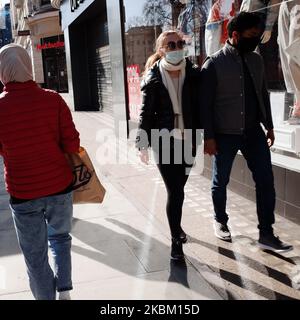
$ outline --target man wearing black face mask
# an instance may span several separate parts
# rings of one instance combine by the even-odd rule
[[[205,139],[204,151],[213,157],[212,198],[214,206],[214,223],[215,235],[222,240],[231,240],[231,235],[227,223],[229,218],[226,212],[227,188],[234,159],[238,151],[242,152],[252,173],[256,186],[257,209],[259,234],[258,243],[260,247],[278,252],[288,251],[292,249],[290,245],[283,243],[279,238],[274,236],[272,225],[275,221],[274,213],[275,205],[275,196],[274,181],[269,147],[273,145],[274,141],[273,124],[269,97],[264,78],[264,68],[261,56],[254,52],[261,38],[262,33],[260,17],[254,13],[242,12],[228,23],[228,32],[229,38],[224,48],[208,58],[202,67],[201,76],[201,88],[200,92],[204,92],[200,98],[204,121]],[[265,127],[266,133],[262,130],[261,123]]]

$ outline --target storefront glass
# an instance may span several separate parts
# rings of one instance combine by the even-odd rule
[[[130,120],[138,121],[139,110],[141,101],[139,89],[139,84],[147,59],[153,52],[155,40],[163,30],[176,28],[184,34],[187,45],[187,54],[193,62],[201,66],[205,58],[223,47],[228,35],[226,29],[227,24],[230,19],[241,11],[255,12],[260,15],[264,24],[264,30],[261,42],[257,49],[264,59],[265,67],[265,75],[270,95],[276,134],[277,138],[275,146],[276,150],[295,157],[300,154],[300,109],[299,105],[300,97],[300,0],[283,1],[279,0],[144,0],[140,1],[130,0],[123,0],[125,9],[125,34],[127,74],[129,98],[129,108]]]

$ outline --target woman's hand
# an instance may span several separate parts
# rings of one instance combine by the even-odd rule
[[[147,165],[149,164],[149,153],[147,149],[143,150],[141,150],[139,151],[139,155],[141,162]]]

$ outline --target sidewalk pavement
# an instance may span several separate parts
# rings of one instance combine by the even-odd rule
[[[186,264],[170,263],[170,236],[165,212],[166,194],[164,185],[154,164],[147,166],[140,164],[134,151],[129,151],[130,164],[101,164],[97,160],[105,157],[104,148],[112,149],[110,140],[101,145],[102,129],[111,130],[114,125],[113,118],[106,113],[91,113],[77,112],[72,115],[81,134],[81,144],[85,146],[94,162],[97,172],[107,191],[104,203],[100,205],[74,205],[73,249],[73,274],[74,288],[71,299],[185,299],[260,299],[267,300],[300,299],[299,285],[300,271],[300,226],[278,216],[275,230],[283,240],[293,243],[295,250],[284,254],[273,254],[259,250],[255,244],[258,236],[255,204],[231,192],[228,192],[228,208],[233,239],[232,243],[224,242],[215,238],[212,226],[212,205],[210,197],[210,181],[195,172],[191,175],[187,184],[183,218],[183,227],[189,236],[189,241],[184,247],[186,258]],[[0,299],[31,299],[24,262],[19,250],[8,205],[8,197],[1,182],[0,201]],[[132,146],[133,142],[129,140],[128,145]]]

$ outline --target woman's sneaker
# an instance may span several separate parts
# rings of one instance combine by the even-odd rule
[[[285,252],[293,250],[293,246],[283,242],[277,237],[272,234],[269,234],[265,235],[260,235],[258,242],[258,246],[262,249],[266,250],[270,250],[276,252]]]
[[[59,292],[59,295],[58,300],[71,300],[70,291],[68,290],[69,291],[65,291]]]
[[[186,243],[188,239],[187,240],[187,236],[186,233],[182,230],[184,229],[181,229],[181,233],[180,233],[179,237],[182,242],[182,243]]]
[[[183,240],[179,239],[172,238],[171,255],[171,259],[174,260],[182,260],[184,259],[184,255],[182,247],[182,241]]]
[[[214,221],[214,229],[216,237],[222,240],[226,241],[230,241],[231,239],[231,234],[229,229],[226,223],[220,223],[216,221]]]

